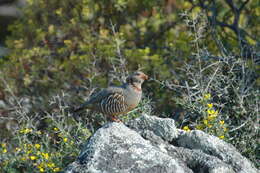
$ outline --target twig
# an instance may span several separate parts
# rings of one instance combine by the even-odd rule
[[[239,126],[228,131],[231,132],[238,130],[244,126],[248,123],[249,119],[248,120]]]
[[[217,68],[214,73],[211,77],[210,81],[209,81],[205,90],[207,92],[210,85],[217,73],[220,67],[221,66],[217,66]]]

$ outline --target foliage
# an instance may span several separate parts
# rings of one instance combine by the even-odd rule
[[[226,125],[224,120],[221,119],[222,116],[219,115],[219,111],[217,110],[213,107],[213,103],[211,103],[212,97],[211,99],[211,94],[208,93],[203,96],[200,97],[200,100],[195,100],[198,101],[191,104],[186,104],[187,109],[191,109],[193,111],[198,111],[195,113],[200,113],[198,114],[203,115],[195,121],[197,122],[192,122],[188,127],[187,125],[183,127],[183,130],[188,131],[190,131],[190,126],[195,129],[202,130],[210,134],[217,136],[221,139],[225,139],[225,136],[228,135],[228,130],[227,125]]]
[[[76,159],[78,155],[83,143],[90,137],[91,133],[81,122],[77,122],[65,112],[66,105],[63,105],[66,96],[56,96],[50,101],[50,105],[56,105],[58,106],[55,112],[46,112],[40,122],[39,115],[29,116],[22,107],[16,111],[19,119],[19,125],[17,129],[13,129],[13,138],[8,143],[1,140],[0,153],[1,151],[0,160],[1,160],[0,167],[0,172],[36,172],[57,172],[61,171],[65,166]],[[39,123],[44,123],[44,127],[39,128]]]
[[[224,49],[220,56],[215,55],[208,51],[206,47],[201,47],[201,38],[205,33],[201,32],[205,25],[193,25],[202,18],[198,16],[199,19],[190,18],[190,16],[186,15],[187,22],[192,24],[190,26],[193,30],[195,36],[193,42],[196,48],[193,53],[191,62],[182,68],[182,75],[178,75],[185,81],[176,85],[176,84],[170,81],[155,81],[166,88],[179,93],[181,97],[176,98],[177,104],[184,109],[183,117],[179,118],[177,113],[175,119],[182,119],[181,125],[184,130],[197,129],[205,131],[229,142],[236,146],[245,155],[253,161],[257,161],[257,143],[259,132],[257,127],[259,122],[257,118],[259,111],[259,71],[257,67],[257,61],[253,51],[250,60],[246,59],[241,55],[236,56],[230,53],[226,54]]]
[[[7,38],[6,44],[12,52],[0,61],[1,80],[0,85],[0,99],[5,101],[7,107],[2,114],[3,119],[9,119],[19,127],[14,134],[15,138],[8,138],[9,131],[0,135],[6,142],[2,148],[2,158],[7,158],[9,167],[3,169],[32,169],[44,161],[41,155],[37,156],[36,143],[41,146],[39,152],[50,153],[50,163],[54,163],[57,168],[62,168],[70,161],[74,159],[79,150],[80,142],[68,143],[61,139],[67,138],[70,142],[79,137],[86,138],[107,120],[101,115],[87,112],[85,117],[76,117],[77,121],[68,115],[63,106],[75,106],[87,99],[97,89],[122,82],[131,71],[141,69],[150,76],[150,80],[144,84],[144,93],[149,96],[138,108],[125,117],[120,117],[125,121],[140,116],[140,112],[152,113],[161,116],[174,118],[183,130],[200,129],[232,143],[247,157],[257,164],[257,137],[258,131],[257,124],[259,85],[259,37],[259,3],[255,1],[232,1],[228,0],[216,1],[167,0],[163,1],[149,0],[140,1],[134,0],[62,0],[28,0],[22,17],[9,27],[12,35]],[[50,105],[48,101],[63,90],[68,96],[60,100],[61,105]],[[31,161],[27,163],[9,160],[14,155],[19,159],[25,157]],[[64,147],[64,153],[60,156],[56,156],[57,147]],[[43,131],[45,141],[40,139],[36,131]],[[29,146],[34,150],[30,153],[26,153]],[[15,151],[15,147],[25,150],[21,152]],[[37,159],[29,159],[33,153]],[[32,131],[25,134],[18,131],[25,131]],[[63,157],[69,157],[65,163]],[[21,166],[13,167],[18,162]],[[79,149],[70,151],[71,147]],[[52,129],[58,127],[58,132]],[[146,106],[153,103],[153,107]],[[29,101],[24,105],[25,100]]]
[[[198,64],[189,64],[185,71],[187,82],[184,86],[176,86],[182,94],[182,97],[178,99],[178,103],[184,108],[186,112],[183,119],[182,124],[184,130],[195,129],[202,130],[219,137],[236,146],[242,153],[252,160],[257,160],[257,143],[259,133],[257,128],[259,121],[257,117],[259,113],[259,90],[255,88],[256,84],[255,77],[256,73],[248,64],[245,60],[239,59],[238,60],[231,56],[229,56],[224,59],[212,62],[205,62],[201,58]],[[173,84],[168,83],[168,87],[173,88]]]

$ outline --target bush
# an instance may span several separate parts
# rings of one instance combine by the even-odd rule
[[[239,13],[239,25],[231,19],[237,19],[232,8],[226,8],[229,4],[224,1],[218,2],[204,1],[200,3],[188,1],[160,1],[152,0],[139,2],[135,0],[131,1],[119,0],[115,1],[99,0],[95,1],[85,0],[40,0],[36,1],[30,0],[24,10],[24,16],[8,27],[12,34],[5,42],[12,52],[4,58],[0,59],[0,98],[7,104],[3,110],[1,128],[5,132],[0,134],[3,139],[1,158],[9,162],[2,162],[3,170],[22,170],[29,171],[35,168],[52,171],[64,168],[78,154],[81,143],[85,140],[76,141],[76,138],[86,139],[107,120],[103,115],[88,112],[77,120],[73,119],[64,108],[78,105],[88,98],[97,89],[108,85],[121,83],[132,70],[141,69],[150,76],[150,80],[144,84],[144,93],[148,96],[137,110],[122,118],[125,121],[140,116],[140,112],[146,112],[165,117],[175,118],[180,127],[186,130],[200,129],[223,139],[233,144],[247,157],[257,164],[257,137],[258,131],[257,126],[259,83],[259,69],[256,62],[259,57],[259,47],[257,47],[257,37],[253,37],[253,32],[257,34],[259,10],[256,2],[241,4],[232,4],[241,7]],[[49,100],[62,91],[66,93],[66,97],[55,97],[55,104],[50,104]],[[43,153],[37,155],[37,151],[50,154],[48,163]],[[61,156],[57,156],[59,146],[63,147],[64,151]],[[40,139],[39,135],[43,135],[45,140]],[[231,16],[228,21],[224,16]],[[36,134],[39,130],[43,134]],[[12,130],[16,125],[18,129]],[[78,149],[72,151],[72,147]],[[154,107],[149,106],[152,102]],[[22,158],[28,159],[23,162]]]
[[[91,136],[91,132],[86,128],[84,123],[75,121],[71,116],[72,115],[66,113],[65,108],[68,106],[64,102],[67,96],[64,95],[60,96],[55,96],[50,102],[50,106],[55,105],[55,111],[51,112],[44,112],[44,116],[34,115],[28,115],[22,106],[15,110],[18,120],[18,124],[17,128],[12,128],[13,132],[11,140],[4,142],[3,140],[0,147],[1,154],[0,157],[1,162],[0,165],[0,172],[36,172],[57,172],[61,171],[65,166],[76,159],[82,146],[87,139]]]

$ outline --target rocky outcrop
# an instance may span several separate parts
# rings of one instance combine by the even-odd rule
[[[144,115],[139,118],[131,121],[126,124],[120,123],[108,123],[97,131],[86,144],[77,160],[69,165],[65,171],[68,173],[194,173],[236,173],[256,173],[259,171],[231,145],[213,136],[211,136],[201,131],[193,130],[195,131],[186,132],[175,127],[174,119],[165,119]]]

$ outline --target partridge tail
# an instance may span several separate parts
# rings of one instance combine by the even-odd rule
[[[90,108],[91,104],[88,102],[86,102],[84,103],[79,106],[75,108],[74,109],[73,111],[74,113],[79,112],[85,109]]]
[[[73,109],[73,111],[74,113],[82,111],[82,110],[85,108],[80,106]]]

